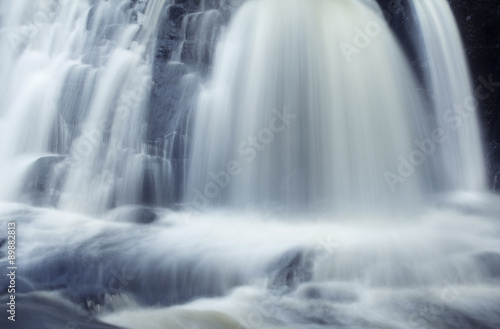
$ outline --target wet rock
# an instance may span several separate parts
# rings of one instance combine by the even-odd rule
[[[180,5],[184,8],[189,12],[193,12],[198,11],[201,9],[200,6],[202,0],[175,0],[175,4]]]
[[[471,70],[473,89],[479,88],[483,96],[479,97],[479,116],[486,144],[487,163],[491,187],[500,192],[500,184],[495,182],[500,171],[500,152],[496,151],[496,145],[500,144],[500,3],[495,0],[449,0],[453,12],[464,43],[464,47]],[[421,68],[427,64],[418,55],[418,45],[412,35],[414,28],[414,22],[410,14],[409,2],[401,0],[377,0],[386,19],[402,46],[420,80],[423,82]]]
[[[177,49],[181,40],[181,31],[182,21],[187,12],[187,11],[183,6],[177,5],[173,5],[168,7],[160,25],[158,34],[156,58],[164,63],[169,60],[172,52]]]
[[[89,312],[84,311],[76,305],[56,294],[46,294],[33,293],[29,294],[18,294],[16,297],[16,305],[17,303],[15,322],[8,320],[7,315],[0,317],[0,328],[12,328],[27,329],[31,328],[44,329],[64,328],[67,329],[119,329],[118,327],[106,324],[100,321],[93,315]],[[4,306],[7,302],[8,295],[0,297],[0,301]]]
[[[92,30],[93,25],[94,27],[95,21],[95,16],[97,8],[97,7],[94,3],[90,9],[88,15],[87,13],[86,30],[88,31]]]
[[[155,222],[158,218],[158,217],[154,211],[149,208],[143,207],[141,207],[133,210],[131,215],[135,222],[142,224],[149,224]]]
[[[141,204],[151,206],[171,206],[176,202],[180,201],[183,193],[182,186],[185,168],[186,168],[186,160],[180,159],[168,159],[156,156],[157,157],[148,157],[144,165],[143,172],[143,178],[140,198]],[[165,180],[161,180],[162,176]]]
[[[52,156],[50,157],[42,157],[35,161],[28,173],[26,177],[26,181],[22,193],[22,198],[34,205],[38,206],[51,205],[56,201],[61,190],[65,174],[65,168],[62,166],[57,166],[67,157],[63,156]]]
[[[355,302],[359,299],[358,294],[354,291],[352,287],[344,286],[336,284],[326,283],[311,283],[299,288],[296,293],[299,298],[313,299],[322,300],[326,300],[330,302],[337,303],[351,303]]]
[[[425,65],[424,61],[421,57],[418,50],[419,46],[417,40],[413,37],[415,33],[415,22],[412,16],[412,10],[410,6],[410,2],[402,0],[377,0],[383,15],[386,21],[391,28],[397,38],[421,83],[423,83],[423,74],[422,69]]]
[[[307,261],[307,252],[301,249],[294,249],[279,257],[269,268],[271,278],[269,287],[272,289],[284,289],[282,288],[292,289],[296,288],[299,283],[305,282],[311,280],[312,276],[312,270],[310,262]]]
[[[181,92],[180,83],[183,76],[189,72],[185,65],[177,63],[164,64],[160,62],[156,62],[154,69],[154,77],[153,75],[154,84],[151,95],[149,120],[147,137],[148,141],[153,141],[164,138],[168,134],[169,124],[176,113],[175,111],[180,98],[182,97]]]
[[[493,278],[500,278],[500,254],[492,252],[484,252],[474,256],[475,259],[479,264],[481,268]]]
[[[495,180],[500,170],[500,152],[497,147],[500,143],[500,3],[495,0],[449,0],[460,30],[471,69],[474,88],[480,88],[482,95],[479,100],[479,115],[484,133],[486,144],[487,161],[491,187],[500,192],[500,185]]]
[[[67,296],[90,311],[107,307],[108,297],[124,293],[129,294],[144,305],[157,306],[162,305],[166,306],[188,302],[198,298],[222,296],[228,293],[231,288],[241,285],[243,282],[237,268],[229,272],[225,271],[217,262],[201,261],[197,253],[180,257],[174,254],[168,255],[161,253],[148,254],[145,248],[137,245],[148,237],[128,228],[124,229],[114,229],[103,232],[71,248],[64,249],[59,246],[44,250],[45,257],[32,261],[23,268],[23,275],[31,280],[36,290],[60,290]]]

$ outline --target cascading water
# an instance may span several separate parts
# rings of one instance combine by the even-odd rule
[[[397,169],[399,157],[409,155],[415,146],[412,142],[430,131],[424,121],[425,112],[419,97],[413,75],[408,64],[388,27],[374,11],[360,2],[347,0],[331,1],[308,1],[292,0],[285,5],[283,1],[253,1],[246,3],[236,16],[220,48],[211,83],[201,94],[195,123],[187,197],[197,207],[205,207],[210,203],[236,204],[241,205],[274,203],[287,206],[303,204],[315,206],[328,205],[335,209],[373,207],[386,208],[418,203],[426,187],[426,169],[421,169],[395,192],[386,182],[388,170]]]
[[[96,2],[92,7],[87,1],[41,1],[34,7],[30,1],[10,5],[6,12],[18,11],[17,15],[10,16],[5,25],[2,49],[9,55],[2,71],[2,79],[9,88],[3,99],[3,139],[8,147],[2,149],[2,165],[10,166],[1,172],[15,182],[23,182],[27,164],[45,155],[47,163],[60,163],[52,180],[64,180],[60,195],[44,196],[61,207],[80,211],[100,212],[113,205],[138,202],[137,192],[140,188],[142,164],[141,145],[143,141],[146,103],[151,83],[151,70],[158,24],[164,3],[160,0],[145,6],[142,2],[135,5],[127,1]],[[20,186],[13,184],[5,187],[12,198],[19,193]],[[24,158],[24,171],[11,170]],[[22,24],[26,18],[32,18],[31,26]]]
[[[443,129],[445,135],[448,140],[439,151],[439,162],[443,164],[443,175],[440,180],[438,189],[451,191],[484,191],[486,187],[486,174],[484,158],[476,115],[476,106],[477,98],[472,89],[462,44],[454,18],[447,2],[443,0],[431,1],[420,0],[412,2],[420,35],[421,50],[427,66],[424,73],[429,86],[438,129]]]
[[[0,202],[0,271],[15,264],[16,323],[5,314],[0,317],[0,328],[211,328],[216,329],[317,328],[492,328],[500,328],[500,240],[498,196],[486,193],[483,157],[463,50],[446,1],[411,0],[412,16],[395,18],[416,23],[410,35],[426,65],[416,73],[402,46],[382,17],[383,9],[373,0],[27,0],[0,2],[0,139]],[[16,223],[15,263],[7,233],[7,223]],[[436,195],[467,191],[452,202],[436,204]],[[8,281],[1,280],[0,305],[12,299]]]

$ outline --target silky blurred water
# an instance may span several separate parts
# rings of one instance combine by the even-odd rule
[[[409,7],[414,29],[410,35],[425,63],[417,73],[401,43],[382,17],[383,9],[373,0],[265,0],[233,1],[107,0],[0,1],[0,140],[0,222],[16,222],[16,323],[0,316],[1,328],[246,328],[500,328],[500,223],[499,197],[487,191],[482,146],[463,48],[450,10],[445,0],[413,0]],[[0,267],[7,268],[7,229],[0,231]],[[8,283],[2,279],[0,301],[6,305]],[[172,107],[158,108],[153,102],[161,98]],[[163,126],[167,134],[150,139]]]

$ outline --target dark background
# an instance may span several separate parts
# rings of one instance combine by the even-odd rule
[[[461,33],[469,63],[474,86],[481,84],[483,79],[495,82],[489,91],[490,95],[487,99],[480,101],[479,112],[484,134],[488,168],[489,172],[491,185],[496,191],[500,192],[500,0],[449,0],[455,15]],[[487,90],[485,86],[483,93]]]

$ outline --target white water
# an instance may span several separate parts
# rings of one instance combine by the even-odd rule
[[[141,179],[142,165],[141,146],[144,133],[145,110],[151,84],[151,72],[159,20],[165,1],[151,1],[143,12],[133,12],[128,1],[117,0],[90,5],[88,1],[28,1],[12,3],[4,6],[5,18],[2,42],[2,68],[0,78],[6,88],[2,98],[1,137],[5,142],[0,153],[2,180],[10,180],[14,183],[2,186],[2,198],[16,200],[29,164],[41,156],[67,155],[59,170],[67,170],[61,197],[54,195],[55,202],[59,207],[84,212],[99,212],[109,208],[113,203],[136,202]]]
[[[427,186],[427,166],[423,166],[394,192],[387,183],[384,174],[388,171],[397,171],[399,157],[407,157],[415,147],[413,140],[427,133],[424,121],[425,112],[418,95],[413,75],[393,35],[372,9],[358,1],[346,0],[333,1],[274,1],[252,1],[245,4],[235,17],[219,47],[212,80],[200,96],[194,127],[194,137],[186,197],[197,208],[217,205],[298,207],[324,207],[335,210],[372,208],[385,209],[418,204]],[[241,167],[234,176],[228,177],[227,165]],[[367,37],[358,42],[357,32],[360,28]],[[348,53],[357,44],[356,53]]]
[[[487,188],[485,162],[479,130],[476,109],[477,97],[472,90],[471,81],[466,61],[463,47],[455,20],[448,4],[445,0],[416,0],[412,1],[421,38],[420,47],[427,65],[424,73],[429,86],[435,113],[437,127],[444,129],[447,140],[445,145],[439,151],[439,161],[443,167],[442,175],[439,180],[438,189],[446,191],[463,190],[472,190],[481,191]]]
[[[480,210],[483,214],[466,214],[456,209],[434,210],[410,218],[369,216],[363,217],[317,217],[315,221],[299,215],[291,225],[290,218],[263,213],[212,212],[198,215],[165,211],[157,222],[147,226],[126,222],[112,214],[98,219],[50,210],[37,210],[26,220],[27,210],[22,207],[2,204],[3,214],[17,221],[19,227],[24,227],[23,238],[32,242],[20,244],[19,268],[23,268],[24,282],[36,290],[50,289],[64,283],[66,290],[48,296],[41,293],[34,294],[49,304],[79,295],[98,294],[97,298],[77,302],[80,314],[87,314],[93,324],[100,320],[126,328],[297,328],[339,327],[356,328],[478,328],[474,323],[481,323],[484,328],[495,328],[500,318],[496,309],[500,295],[498,280],[500,261],[500,234],[497,215],[500,209],[487,204],[497,202],[498,198],[480,203],[471,202],[473,212]],[[93,315],[88,315],[84,310],[87,306],[93,310]]]
[[[167,1],[138,1],[133,11],[127,1],[58,1],[50,20],[13,46],[11,35],[18,34],[41,9],[36,1],[1,2],[0,80],[4,87],[0,92],[0,137],[3,142],[0,152],[0,222],[15,221],[18,228],[17,250],[19,314],[16,328],[75,328],[76,321],[86,328],[104,328],[101,321],[125,328],[311,328],[467,328],[499,328],[500,235],[498,197],[476,192],[484,189],[484,170],[475,117],[463,117],[463,126],[456,130],[445,120],[429,120],[429,112],[441,112],[470,91],[462,49],[446,2],[414,2],[423,42],[422,49],[432,64],[428,69],[429,88],[439,97],[430,109],[423,104],[414,75],[390,29],[380,18],[374,1],[340,0],[254,0],[243,5],[231,21],[217,48],[216,58],[193,116],[190,167],[184,201],[202,212],[138,208],[145,167],[158,160],[158,167],[153,167],[154,199],[162,199],[169,187],[171,145],[150,162],[143,143],[156,36]],[[202,77],[195,72],[212,53],[206,49],[219,32],[202,30],[217,25],[220,13],[208,11],[185,15],[179,32],[184,36],[169,65],[182,65],[183,53],[194,61],[183,79],[181,103],[192,99],[190,86]],[[26,185],[38,189],[29,172],[41,156],[57,160],[49,190],[43,190],[49,210],[22,196]],[[451,142],[436,146],[413,171],[400,165],[419,149],[414,140],[427,141],[438,127]],[[0,230],[1,268],[7,267],[5,230]],[[387,180],[388,171],[403,179],[392,186]],[[445,191],[457,192],[436,201],[434,193]],[[184,126],[183,113],[175,113],[172,120]],[[154,212],[156,221],[147,225],[143,221]],[[11,323],[1,316],[0,327],[10,328]],[[452,40],[443,40],[438,31],[446,31]],[[359,40],[359,29],[369,37]],[[288,210],[302,210],[293,216]]]

